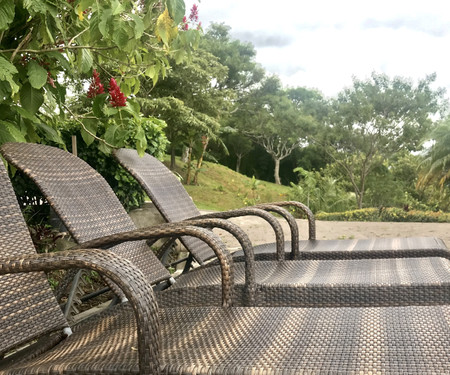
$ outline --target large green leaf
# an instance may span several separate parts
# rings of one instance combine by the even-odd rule
[[[22,87],[20,91],[20,104],[31,114],[35,114],[44,102],[44,97],[41,91],[33,88],[29,83],[25,83]]]
[[[93,114],[97,117],[102,117],[104,114],[103,110],[107,98],[107,94],[99,94],[94,98],[93,103],[92,110],[93,108]]]
[[[174,19],[175,23],[178,24],[182,22],[183,18],[185,15],[185,4],[183,0],[167,0],[166,4],[169,11],[170,16]]]
[[[15,4],[13,1],[9,0],[0,0],[0,31],[7,30],[9,26],[9,24],[13,21],[15,13]]]
[[[80,69],[82,73],[86,73],[89,72],[92,67],[93,63],[93,59],[92,55],[90,51],[86,49],[81,49],[78,53],[78,64]]]
[[[8,82],[11,88],[12,92],[12,94],[14,94],[19,91],[19,86],[17,85],[13,79],[13,75],[17,73],[18,73],[16,67],[7,60],[1,56],[0,57],[0,80]]]
[[[129,37],[124,25],[120,24],[115,26],[115,29],[113,35],[113,39],[114,41],[120,49],[122,49],[126,47],[129,40]]]
[[[37,123],[36,126],[44,135],[46,139],[62,145],[66,145],[65,144],[58,131],[56,130],[52,127],[46,124],[42,123]]]
[[[143,35],[145,29],[143,20],[137,15],[135,14],[131,14],[131,16],[133,19],[135,24],[134,28],[135,38],[138,39]]]
[[[36,89],[40,89],[44,86],[47,81],[47,71],[35,61],[31,60],[28,64],[28,71],[27,73],[31,86]]]
[[[85,127],[88,131],[86,131],[83,127],[81,130],[81,135],[84,141],[88,146],[93,143],[95,139],[91,134],[97,135],[96,134],[98,125],[97,120],[93,119],[84,119],[83,123]]]
[[[140,156],[144,156],[145,151],[147,147],[147,141],[144,129],[140,126],[139,126],[137,130],[135,135],[136,145],[136,149],[137,151]]]
[[[0,143],[13,142],[26,142],[25,137],[15,125],[11,123],[6,121],[0,120]]]

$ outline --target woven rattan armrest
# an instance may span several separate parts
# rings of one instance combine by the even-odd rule
[[[217,257],[221,268],[222,284],[222,302],[223,306],[231,306],[232,302],[233,282],[234,284],[232,257],[219,237],[211,231],[198,227],[202,222],[197,222],[195,227],[187,222],[181,223],[167,223],[146,228],[142,228],[130,231],[115,234],[95,239],[80,244],[75,248],[107,248],[124,242],[158,238],[190,236],[199,238],[208,244]],[[253,284],[248,286],[249,290],[254,290],[254,272],[250,272],[249,282]],[[254,265],[251,261],[247,267],[252,270]],[[242,240],[245,245],[247,241],[243,236]],[[209,227],[213,224],[208,225],[205,221],[203,225]],[[226,227],[231,229],[231,225]],[[220,225],[218,222],[216,226]]]
[[[270,224],[274,231],[276,239],[276,252],[278,260],[284,260],[285,258],[284,247],[285,249],[284,240],[284,234],[281,226],[277,219],[271,214],[260,208],[246,207],[248,208],[244,208],[220,212],[216,212],[204,214],[199,216],[193,217],[187,220],[197,219],[212,218],[230,219],[231,218],[245,216],[257,216],[265,220]]]
[[[43,254],[36,254],[20,257],[0,259],[0,275],[15,273],[20,273],[57,270],[75,268],[91,269],[113,280],[123,291],[133,309],[137,324],[137,330],[140,373],[155,373],[159,367],[159,356],[160,346],[158,308],[151,286],[147,282],[144,276],[131,262],[108,251],[93,249],[87,250],[74,250]]]
[[[309,240],[315,240],[316,238],[316,230],[315,219],[314,215],[308,206],[300,202],[294,201],[283,201],[281,202],[271,202],[266,204],[271,205],[273,205],[283,207],[287,207],[292,206],[300,210],[307,216],[308,224],[308,230]],[[258,207],[261,205],[257,205],[253,207]]]

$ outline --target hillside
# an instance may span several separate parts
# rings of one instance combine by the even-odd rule
[[[243,206],[258,203],[287,200],[290,188],[286,186],[281,186],[271,183],[252,179],[236,172],[224,166],[210,162],[205,162],[199,175],[199,182],[198,186],[190,185],[184,185],[186,189],[196,204],[200,209],[211,210],[225,210],[243,207]],[[186,172],[183,169],[183,165],[178,158],[175,172],[184,177]],[[168,157],[164,163],[168,166]]]

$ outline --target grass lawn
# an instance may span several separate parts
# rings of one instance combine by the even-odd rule
[[[259,203],[287,200],[290,187],[277,185],[269,182],[254,180],[253,179],[238,173],[224,166],[210,162],[205,162],[199,175],[199,181],[198,185],[184,185],[190,195],[199,209],[212,210],[216,210],[220,211],[238,208],[248,205]],[[177,158],[176,172],[184,178],[186,173],[183,169],[184,164]],[[165,159],[165,164],[169,166],[169,155]]]

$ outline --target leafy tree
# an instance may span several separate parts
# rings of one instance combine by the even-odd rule
[[[64,146],[61,136],[54,124],[63,122],[68,118],[73,119],[83,129],[84,139],[98,139],[105,152],[111,146],[121,146],[127,137],[136,139],[136,146],[141,152],[145,147],[146,140],[136,103],[126,98],[139,91],[139,76],[145,75],[155,83],[160,75],[165,76],[168,68],[168,56],[174,56],[178,61],[189,55],[191,50],[198,42],[199,34],[198,30],[184,30],[182,23],[185,10],[184,0],[102,0],[18,0],[14,1],[0,1],[0,90],[0,143],[11,141],[39,142],[43,139],[50,139]],[[77,112],[75,107],[69,107],[69,97],[75,93],[67,90],[68,82],[87,83],[91,76],[90,111]]]
[[[279,173],[281,160],[288,156],[304,141],[306,136],[305,129],[313,125],[313,117],[304,114],[300,111],[282,88],[279,79],[274,76],[265,79],[262,83],[260,87],[251,91],[243,100],[236,110],[236,119],[246,119],[237,125],[242,133],[246,135],[263,147],[272,158],[275,164],[274,173],[274,179],[276,184],[281,184]]]
[[[174,65],[167,78],[158,82],[154,88],[149,81],[143,82],[139,100],[142,105],[145,114],[162,118],[167,122],[166,133],[167,137],[170,142],[171,165],[173,169],[176,153],[183,145],[189,148],[190,155],[196,144],[204,142],[206,136],[208,140],[205,144],[207,146],[209,139],[216,140],[220,138],[221,125],[219,121],[223,112],[227,111],[228,102],[227,98],[228,90],[219,90],[218,86],[226,78],[226,68],[218,62],[217,58],[202,49],[198,49],[192,56],[191,63]],[[206,151],[206,147],[201,147],[198,159],[202,161],[202,155]]]
[[[355,193],[358,207],[363,207],[367,179],[379,159],[388,159],[396,153],[402,150],[417,150],[421,140],[433,125],[432,117],[440,112],[444,104],[443,96],[444,91],[440,89],[433,90],[431,86],[435,79],[435,75],[431,75],[422,80],[415,86],[409,80],[399,77],[391,79],[385,75],[373,73],[370,79],[363,81],[354,78],[353,87],[343,90],[332,103],[332,111],[330,115],[328,125],[315,139],[323,145],[327,153],[347,177]]]
[[[433,195],[437,197],[437,206],[446,211],[450,205],[450,118],[447,118],[438,125],[431,133],[432,146],[428,148],[423,156],[421,164],[420,176],[418,180],[417,187],[422,191],[429,187]],[[432,188],[437,186],[437,190]]]

